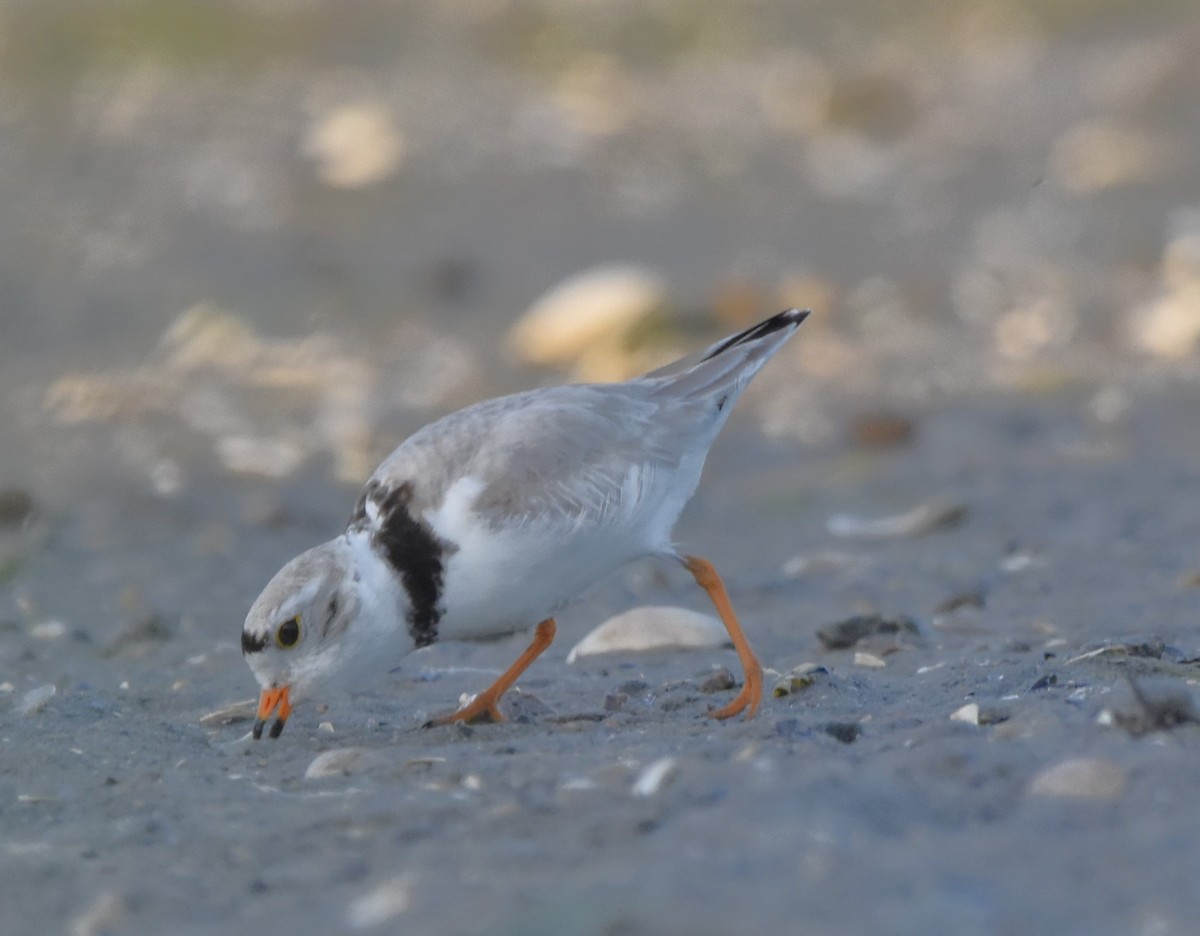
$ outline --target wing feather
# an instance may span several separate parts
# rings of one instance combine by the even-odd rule
[[[440,419],[412,435],[377,470],[372,479],[388,489],[408,482],[412,487],[417,510],[436,509],[451,484],[462,477],[475,477],[482,487],[473,507],[493,528],[524,525],[579,526],[619,522],[641,502],[662,472],[676,469],[695,435],[695,423],[710,408],[676,402],[672,419],[662,419],[663,400],[650,398],[647,386],[635,384],[599,386],[580,385],[549,388],[487,401]]]

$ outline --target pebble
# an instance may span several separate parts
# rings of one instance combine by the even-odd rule
[[[668,756],[659,759],[648,765],[638,776],[631,789],[632,794],[637,797],[650,797],[656,794],[660,789],[677,771],[677,759]]]
[[[667,304],[667,293],[664,281],[658,273],[639,266],[616,265],[598,267],[586,270],[562,282],[540,298],[511,328],[508,339],[510,346],[522,361],[540,365],[570,365],[590,349],[624,335],[648,317],[664,310]]]
[[[821,730],[826,734],[844,744],[851,744],[860,737],[862,729],[858,722],[830,722],[821,726]]]
[[[735,687],[736,680],[732,672],[724,666],[718,668],[701,682],[699,688],[703,693],[713,693],[726,691]]]
[[[352,747],[329,750],[319,755],[308,765],[304,775],[305,779],[319,779],[334,776],[347,776],[358,773],[375,765],[380,758],[376,752],[363,748]]]
[[[969,510],[964,504],[948,501],[929,501],[901,514],[872,518],[861,517],[848,514],[836,514],[828,519],[827,528],[832,535],[848,538],[873,539],[878,540],[921,535],[937,531],[952,529],[963,524]]]
[[[1029,794],[1037,796],[1089,799],[1108,799],[1121,795],[1127,784],[1127,773],[1117,764],[1099,758],[1077,758],[1063,761],[1044,770],[1035,776],[1029,785]]]
[[[900,448],[908,445],[913,441],[916,431],[915,423],[910,418],[887,410],[859,415],[853,422],[851,428],[851,439],[861,448],[877,451]]]
[[[906,635],[920,637],[920,631],[914,620],[907,616],[898,616],[894,618],[885,618],[877,614],[869,614],[854,616],[819,629],[816,633],[824,648],[829,650],[848,649],[867,637]]]
[[[365,894],[351,901],[347,909],[346,918],[348,925],[356,930],[373,929],[396,918],[406,912],[410,906],[413,887],[413,876],[408,873],[403,873],[380,884]]]
[[[0,526],[18,526],[24,523],[34,512],[34,503],[32,498],[27,492],[17,489],[2,489],[0,493]]]
[[[44,707],[56,694],[56,687],[52,684],[43,684],[25,693],[16,707],[17,712],[22,715],[28,715],[40,712]]]
[[[854,654],[853,661],[855,665],[870,668],[884,668],[887,662],[882,658],[874,654],[859,651]]]
[[[48,641],[60,639],[66,635],[68,631],[67,625],[63,622],[59,620],[46,620],[33,625],[30,630],[30,636],[35,639]]]
[[[715,617],[683,608],[667,606],[642,606],[612,617],[593,630],[571,649],[567,656],[567,662],[572,663],[581,658],[609,653],[718,647],[730,644],[728,633],[721,622]]]
[[[303,145],[304,155],[316,163],[318,176],[326,184],[334,188],[351,189],[363,188],[380,182],[395,174],[402,165],[406,150],[404,138],[385,109],[375,104],[352,104],[338,107],[316,121],[310,128]]]

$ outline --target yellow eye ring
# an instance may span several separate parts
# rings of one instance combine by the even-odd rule
[[[299,641],[301,632],[300,623],[300,615],[296,616],[282,623],[276,631],[276,642],[279,647],[285,649],[289,649],[295,646]]]

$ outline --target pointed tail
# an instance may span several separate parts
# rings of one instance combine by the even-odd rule
[[[713,345],[698,355],[683,359],[646,375],[645,379],[661,379],[665,381],[661,391],[678,397],[696,398],[719,393],[736,398],[761,367],[787,340],[810,314],[809,310],[789,309]]]

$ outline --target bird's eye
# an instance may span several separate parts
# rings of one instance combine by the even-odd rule
[[[294,647],[298,641],[300,636],[300,617],[298,615],[281,624],[276,633],[276,638],[278,645],[282,648],[286,649]]]

